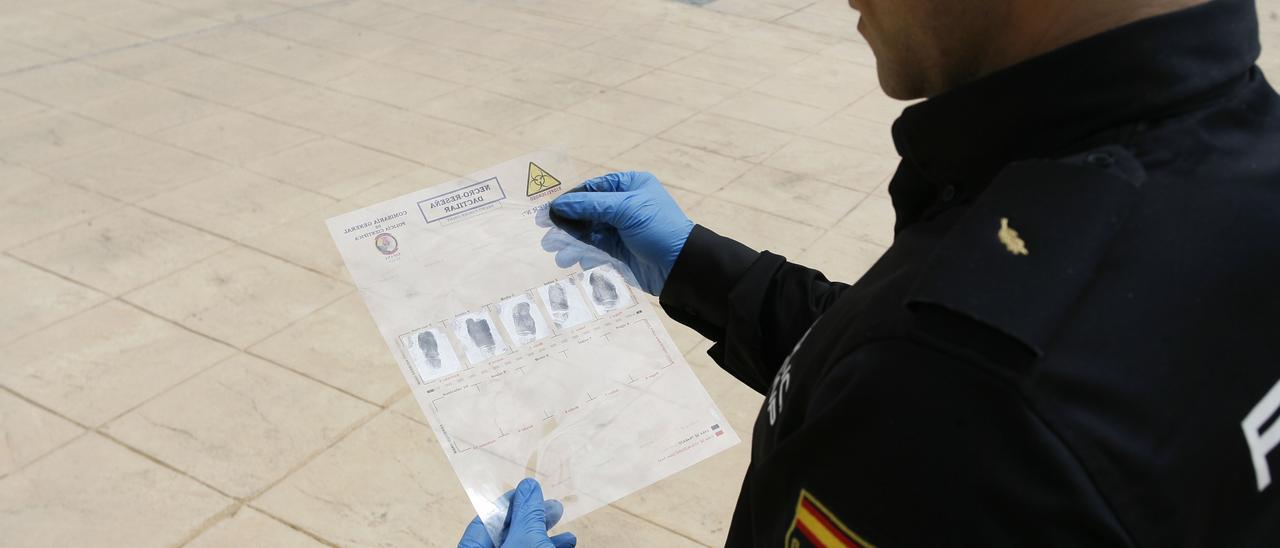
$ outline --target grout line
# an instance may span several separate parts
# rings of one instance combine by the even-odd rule
[[[624,513],[645,522],[667,531],[675,535],[686,539],[696,544],[703,546],[710,546],[680,531],[676,530],[650,518],[613,504],[608,504],[609,507]]]
[[[341,545],[334,542],[330,541],[307,529],[255,505],[245,502],[244,506],[263,514],[270,518],[324,545],[337,548]]]

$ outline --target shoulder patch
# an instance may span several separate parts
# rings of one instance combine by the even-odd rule
[[[1018,162],[1005,168],[980,195],[946,235],[908,295],[906,305],[918,314],[925,309],[944,309],[949,317],[974,321],[995,333],[1020,343],[1035,356],[1039,356],[1073,303],[1084,293],[1138,197],[1143,176],[1140,164],[1121,149],[1109,147],[1067,159]]]
[[[874,546],[852,531],[837,517],[811,494],[802,488],[796,506],[795,515],[785,538],[784,548],[874,548]]]

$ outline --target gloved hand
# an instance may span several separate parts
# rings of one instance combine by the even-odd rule
[[[557,501],[544,501],[542,491],[538,482],[530,477],[521,481],[514,492],[509,492],[510,505],[504,526],[501,548],[574,548],[577,538],[571,533],[563,533],[550,538],[547,531],[559,521],[563,513],[563,506]],[[458,548],[494,548],[493,541],[478,515],[470,522],[458,544]]]
[[[644,290],[655,296],[659,295],[672,268],[694,226],[656,177],[646,172],[621,172],[608,174],[588,180],[578,187],[551,202],[551,220],[570,235],[601,250],[630,267]],[[564,269],[580,261],[582,256],[553,231],[543,238],[543,249],[557,252],[556,263]]]

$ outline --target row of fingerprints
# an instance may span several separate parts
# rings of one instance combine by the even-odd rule
[[[508,352],[513,348],[527,345],[612,312],[636,304],[635,298],[618,272],[610,266],[605,265],[538,287],[535,292],[541,305],[536,304],[530,293],[520,294],[479,310],[462,314],[447,322],[413,331],[401,336],[400,342],[409,361],[424,381],[459,371],[463,366],[463,358],[473,366]],[[491,312],[495,308],[501,323],[495,325]],[[461,355],[455,351],[454,339],[462,349]]]

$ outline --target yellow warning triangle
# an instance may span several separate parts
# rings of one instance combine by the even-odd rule
[[[560,181],[539,166],[530,161],[528,172],[527,196],[531,196],[561,185]]]

